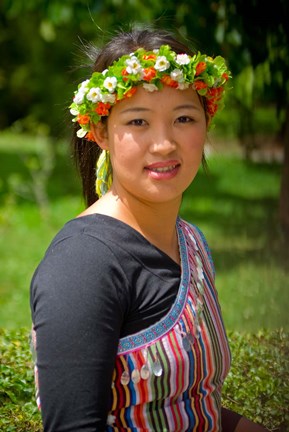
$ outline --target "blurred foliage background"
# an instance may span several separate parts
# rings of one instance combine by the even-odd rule
[[[81,52],[81,45],[91,41],[101,45],[117,29],[126,28],[132,23],[140,25],[153,25],[170,29],[184,38],[188,39],[199,49],[210,55],[222,55],[226,58],[234,76],[234,90],[230,97],[241,113],[236,133],[243,138],[248,137],[253,145],[254,123],[254,113],[258,105],[273,105],[278,115],[278,126],[280,133],[284,133],[285,122],[288,105],[288,72],[289,68],[288,49],[288,1],[278,0],[272,5],[266,5],[260,0],[253,0],[248,4],[240,0],[205,0],[201,2],[194,0],[185,1],[163,0],[158,1],[122,0],[2,0],[0,7],[1,33],[0,39],[1,55],[0,80],[1,101],[0,128],[4,129],[14,124],[20,130],[34,133],[37,132],[58,138],[68,133],[65,124],[66,107],[71,99],[76,82],[89,74],[88,70],[80,67],[87,63]]]
[[[224,390],[225,405],[263,423],[271,430],[288,431],[288,407],[289,247],[289,20],[287,0],[277,0],[273,3],[266,3],[262,0],[202,0],[146,0],[1,0],[0,5],[0,249],[0,355],[0,428],[6,431],[41,431],[40,419],[33,400],[33,372],[27,337],[31,323],[29,308],[29,286],[32,275],[52,238],[65,222],[83,210],[80,186],[70,155],[69,145],[72,132],[71,117],[67,109],[77,84],[90,75],[90,65],[82,50],[90,41],[100,46],[118,29],[128,29],[131,25],[163,27],[172,31],[208,55],[221,55],[226,58],[233,75],[232,90],[227,93],[225,110],[217,115],[215,129],[210,133],[206,150],[209,168],[208,174],[202,170],[184,196],[180,215],[199,226],[205,234],[211,247],[216,269],[216,282],[233,353],[233,365]]]

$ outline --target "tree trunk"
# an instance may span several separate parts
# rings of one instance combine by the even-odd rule
[[[285,128],[283,137],[284,141],[284,159],[282,172],[281,185],[280,197],[279,206],[279,218],[282,230],[284,234],[286,240],[289,240],[289,106],[288,104],[286,111]]]

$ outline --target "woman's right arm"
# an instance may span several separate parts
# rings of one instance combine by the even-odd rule
[[[242,417],[238,423],[236,428],[235,428],[234,432],[270,432],[262,426],[253,422],[250,420],[244,417]]]
[[[79,235],[64,240],[51,248],[35,274],[31,286],[31,305],[34,328],[36,332],[37,360],[42,418],[45,432],[79,431],[88,432],[104,431],[110,402],[112,375],[121,327],[125,313],[125,298],[124,291],[126,280],[113,254],[106,245],[89,236]]]
[[[269,432],[264,427],[253,422],[248,419],[233,411],[223,407],[222,410],[222,431],[225,432]]]

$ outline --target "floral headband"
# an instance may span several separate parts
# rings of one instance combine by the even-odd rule
[[[130,54],[124,55],[117,60],[103,72],[94,72],[90,78],[79,84],[78,89],[75,93],[70,109],[74,122],[78,122],[80,128],[77,132],[78,137],[94,141],[90,128],[91,123],[97,124],[102,118],[108,116],[110,108],[121,100],[132,96],[140,85],[149,92],[159,90],[165,85],[182,90],[192,85],[199,95],[206,98],[206,111],[212,119],[218,109],[222,108],[223,102],[224,87],[230,77],[230,73],[223,58],[219,56],[212,58],[200,53],[190,56],[186,54],[177,54],[167,45],[163,45],[158,49],[149,52],[141,48]]]

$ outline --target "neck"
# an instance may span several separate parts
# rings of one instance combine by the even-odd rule
[[[180,204],[180,199],[164,203],[149,203],[131,200],[123,200],[108,192],[105,196],[92,207],[92,213],[95,212],[109,215],[122,221],[141,233],[146,239],[165,253],[178,263],[180,260],[179,256],[177,232],[176,231],[176,222],[178,215]]]

